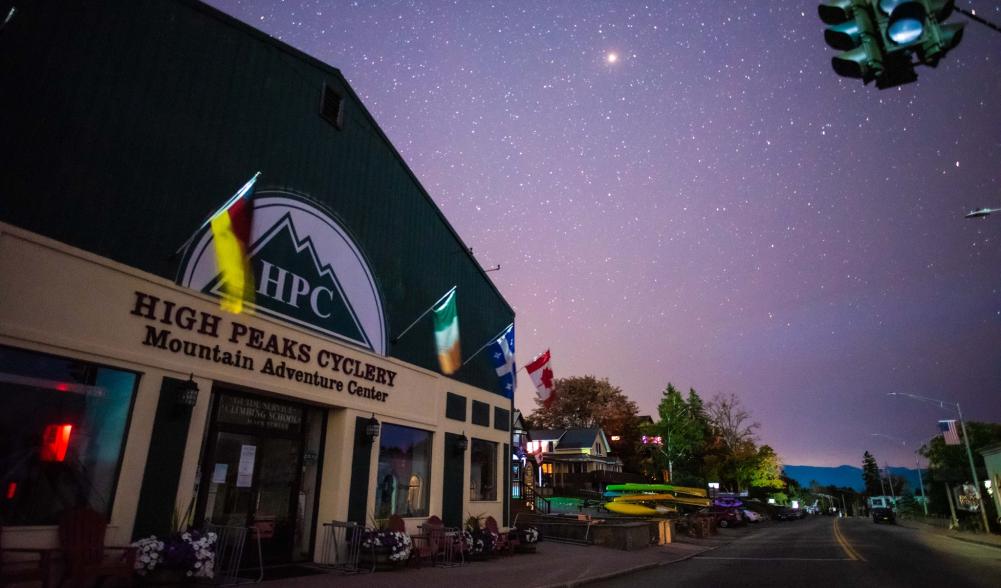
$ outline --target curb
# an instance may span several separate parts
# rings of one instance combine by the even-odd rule
[[[902,524],[898,522],[899,526],[948,538],[963,542],[1001,549],[1001,543],[982,540],[975,536],[966,536],[957,534],[946,530],[942,530],[919,523],[907,524]]]
[[[644,564],[618,570],[595,576],[564,582],[546,585],[537,588],[574,588],[592,583],[599,582],[634,573],[646,570],[669,565],[690,559],[707,552],[717,549],[717,545],[670,560]]]
[[[964,542],[974,544],[991,547],[998,549],[1001,549],[1001,544],[989,541],[978,540],[977,538],[968,537],[955,535],[944,535],[955,540]]]

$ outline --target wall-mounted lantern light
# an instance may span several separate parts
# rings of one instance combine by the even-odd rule
[[[369,442],[373,442],[379,436],[381,427],[379,421],[375,417],[373,413],[371,418],[368,421],[365,427],[365,433],[366,437]]]
[[[468,439],[465,435],[463,430],[463,434],[457,439],[456,444],[456,449],[460,452],[465,452],[468,447]]]
[[[177,395],[175,401],[178,406],[193,407],[197,404],[199,389],[197,384],[193,379],[193,374],[191,374],[188,381],[181,383],[177,391]]]

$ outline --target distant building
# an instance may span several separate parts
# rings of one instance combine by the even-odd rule
[[[1001,484],[1001,443],[996,443],[978,450],[983,455],[987,473],[987,480],[984,482],[987,487],[987,492],[993,500],[997,512],[1001,513]]]
[[[604,432],[599,428],[535,430],[529,431],[531,452],[537,456],[540,469],[539,486],[581,490],[599,490],[600,482],[606,478],[606,473],[622,473],[622,461],[617,457],[610,454],[610,446]]]

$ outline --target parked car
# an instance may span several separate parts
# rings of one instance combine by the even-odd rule
[[[742,525],[746,522],[738,508],[713,506],[702,511],[712,515],[715,519],[717,526],[725,528]]]
[[[741,513],[745,520],[749,523],[756,523],[760,522],[764,518],[760,514],[752,510],[746,509],[742,509]]]
[[[774,519],[777,521],[786,521],[797,520],[799,517],[796,511],[792,509],[788,508],[780,508],[775,512]]]

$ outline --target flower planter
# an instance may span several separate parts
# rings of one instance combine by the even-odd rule
[[[406,533],[400,532],[373,530],[368,530],[362,535],[360,557],[362,567],[369,566],[376,568],[381,567],[385,568],[401,566],[407,562],[411,556],[413,547],[410,537]]]

